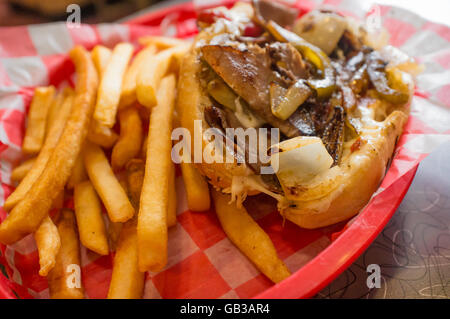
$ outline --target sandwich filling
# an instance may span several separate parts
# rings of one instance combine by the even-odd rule
[[[331,11],[313,11],[296,20],[297,12],[270,0],[253,1],[253,7],[240,10],[230,10],[216,9],[199,14],[199,25],[206,35],[197,44],[201,69],[198,75],[202,89],[212,102],[204,109],[204,117],[208,125],[224,133],[227,128],[279,128],[281,142],[266,149],[269,155],[277,154],[276,163],[279,168],[275,174],[260,174],[261,166],[268,165],[259,161],[246,163],[263,186],[251,186],[276,198],[301,195],[301,185],[313,181],[324,172],[329,176],[338,176],[338,168],[345,156],[357,150],[366,142],[360,133],[364,127],[378,125],[395,109],[406,105],[410,98],[412,79],[401,70],[401,65],[414,64],[408,57],[392,47],[376,50],[368,44],[368,33],[361,27],[355,27],[351,20]],[[233,182],[235,192],[243,192],[242,180]],[[250,153],[257,152],[252,145],[245,145],[246,161]]]

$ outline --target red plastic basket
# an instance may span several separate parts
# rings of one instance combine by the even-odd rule
[[[382,230],[386,224],[393,215],[407,192],[417,170],[417,165],[368,204],[351,225],[347,226],[330,245],[312,260],[284,281],[259,294],[254,298],[308,298],[313,296],[346,269],[371,243]],[[127,24],[151,26],[158,26],[167,15],[176,14],[192,19],[196,14],[194,4],[190,2],[165,8],[141,16],[126,22]],[[0,298],[16,298],[13,289],[20,289],[0,273]],[[297,6],[302,13],[309,11],[313,4],[308,1],[300,1]],[[0,264],[6,264],[5,256],[0,256]],[[233,4],[235,0],[225,1],[226,4]],[[377,203],[384,202],[382,206]],[[27,295],[24,291],[21,295]],[[388,199],[389,204],[385,206]]]
[[[308,298],[313,296],[333,280],[354,262],[367,248],[382,230],[397,209],[407,192],[417,170],[417,166],[412,170],[403,176],[398,182],[394,184],[378,198],[379,200],[389,197],[391,205],[380,210],[377,206],[377,201],[372,201],[359,215],[356,219],[333,243],[307,264],[287,279],[259,294],[254,298]],[[175,13],[180,13],[184,15],[190,15],[195,9],[192,2],[184,4],[168,7],[136,18],[127,22],[131,24],[154,25],[162,20],[165,16]],[[313,4],[308,1],[298,1],[297,7],[302,15],[312,9]],[[231,0],[223,2],[227,5],[231,5],[236,1]]]

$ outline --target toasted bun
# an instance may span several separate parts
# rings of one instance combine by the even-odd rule
[[[311,229],[330,225],[347,219],[357,214],[368,202],[379,186],[392,156],[398,139],[408,118],[409,101],[406,105],[395,106],[378,99],[373,95],[369,94],[361,99],[356,108],[361,110],[361,119],[360,138],[361,144],[359,148],[354,147],[355,140],[345,142],[343,148],[343,155],[339,165],[333,171],[333,175],[323,177],[323,182],[309,189],[303,185],[299,187],[299,195],[276,196],[280,212],[287,219],[302,227]],[[194,121],[199,120],[202,124],[202,132],[209,127],[204,117],[205,107],[210,106],[212,102],[207,93],[203,91],[199,78],[202,65],[200,58],[200,44],[210,36],[203,30],[197,37],[190,52],[185,57],[181,67],[178,96],[178,109],[182,126],[190,130],[193,143],[195,135],[202,136],[203,148],[209,143],[204,137],[201,131],[195,132]],[[199,170],[215,188],[230,194],[234,177],[249,177],[254,174],[247,165],[235,163],[203,163],[196,164]],[[245,190],[247,196],[259,193],[262,189],[249,186]],[[413,86],[408,82],[411,97]],[[319,188],[321,194],[317,194]]]

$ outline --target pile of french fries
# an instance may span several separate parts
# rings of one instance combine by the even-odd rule
[[[74,265],[80,267],[80,243],[95,254],[106,255],[115,250],[112,277],[107,298],[141,298],[144,290],[145,271],[161,271],[167,263],[168,228],[176,224],[175,166],[171,159],[171,135],[173,123],[177,123],[176,96],[177,79],[181,60],[191,45],[181,40],[162,37],[146,37],[140,39],[141,49],[136,52],[132,44],[119,42],[113,49],[98,45],[90,52],[79,46],[71,49],[70,56],[75,65],[77,79],[75,89],[68,87],[57,90],[52,86],[36,88],[29,110],[23,146],[24,160],[12,171],[11,180],[19,184],[3,206],[10,214],[0,226],[0,243],[11,244],[32,233],[38,249],[40,267],[39,274],[48,278],[50,297],[55,298],[84,298],[83,284],[69,285],[74,273]],[[290,275],[289,271],[278,257],[270,239],[244,209],[229,204],[231,197],[212,190],[218,217],[229,238],[271,280],[278,282]],[[181,163],[181,168],[189,209],[204,212],[210,208],[210,193],[207,182],[191,163]],[[73,197],[73,210],[70,204]]]

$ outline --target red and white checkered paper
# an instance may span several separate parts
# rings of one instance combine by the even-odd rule
[[[10,180],[11,169],[20,160],[26,113],[31,99],[34,87],[51,84],[57,86],[70,81],[74,68],[66,53],[75,45],[80,44],[89,49],[99,43],[111,47],[119,41],[130,41],[134,43],[141,35],[158,34],[172,35],[184,38],[191,37],[196,33],[195,6],[185,6],[177,12],[152,19],[139,18],[140,24],[114,24],[82,25],[78,28],[70,28],[64,23],[60,23],[0,28],[0,207],[14,188]],[[188,211],[182,179],[179,175],[176,180],[178,199],[178,224],[169,231],[169,255],[167,267],[159,273],[148,273],[146,277],[145,298],[246,298],[255,296],[273,285],[237,249],[226,237],[213,210],[200,213]],[[416,95],[413,99],[411,117],[399,142],[393,162],[376,196],[378,209],[387,206],[388,197],[383,200],[382,192],[395,182],[402,182],[401,177],[413,168],[438,145],[450,139],[450,28],[430,22],[410,12],[391,7],[380,6],[382,25],[391,33],[391,44],[399,47],[425,65],[426,71],[417,78]],[[284,222],[275,210],[273,203],[261,204],[257,197],[249,200],[247,208],[273,241],[279,254],[291,271],[295,272],[325,248],[342,228],[344,224],[317,230],[301,229],[288,221]],[[38,276],[38,255],[32,235],[8,247],[0,245],[0,263],[4,265],[9,276],[9,280],[0,274],[0,293],[14,291],[21,298],[49,298],[46,278]],[[112,269],[112,255],[101,257],[82,248],[82,276],[87,298],[106,298]],[[345,14],[363,18],[365,14],[356,0],[330,0],[323,3],[333,6]],[[296,4],[303,13],[316,5],[314,1],[304,0]],[[0,208],[0,221],[6,217],[6,212]],[[198,1],[211,5],[211,1]],[[220,5],[224,1],[212,1]]]

